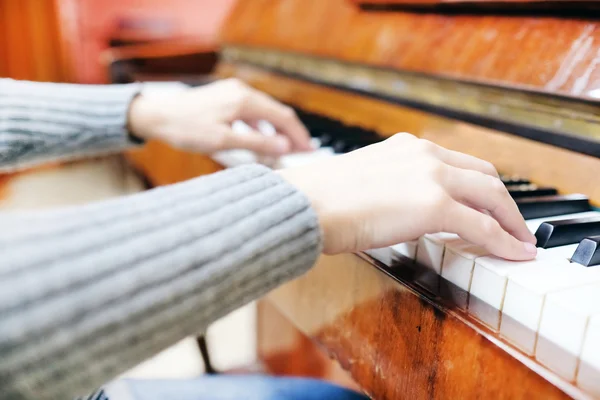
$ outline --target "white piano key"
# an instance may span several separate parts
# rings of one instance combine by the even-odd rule
[[[320,138],[311,138],[310,141],[311,147],[316,150],[317,148],[318,150],[321,146],[321,142]]]
[[[416,241],[411,241],[391,246],[392,252],[393,254],[405,257],[411,260],[415,260],[418,246],[418,242]]]
[[[500,329],[500,311],[502,311],[509,274],[513,271],[542,263],[547,263],[552,261],[542,261],[538,259],[519,262],[506,260],[492,255],[477,258],[475,262],[470,290],[469,306],[468,307],[469,313],[475,316],[495,330]],[[538,249],[538,257],[546,250]]]
[[[564,259],[560,259],[547,262],[541,262],[519,269],[513,269],[509,276],[502,311],[502,319],[499,332],[510,341],[529,354],[533,354],[536,345],[543,307],[548,294],[556,291],[583,286],[590,283],[600,282],[600,268],[587,268],[575,263],[571,263]]]
[[[475,259],[489,254],[484,248],[469,243],[461,239],[446,243],[441,275],[443,277],[465,291],[469,291]]]
[[[572,256],[579,244],[579,243],[569,245],[561,246],[552,248],[544,249],[545,251],[541,252],[538,250],[539,255],[536,257],[541,260],[549,260],[565,260],[570,261]]]
[[[579,358],[582,352],[587,327],[591,318],[600,314],[600,284],[591,284],[575,288],[547,294],[542,314],[539,331],[539,336],[535,354],[538,361],[545,365],[564,378],[570,381],[575,380]]]
[[[231,150],[227,150],[214,153],[211,158],[224,166],[229,168],[247,164],[251,164],[259,162],[259,158],[256,153],[248,150],[240,149],[233,149]],[[253,131],[251,127],[241,120],[235,120],[231,125],[233,132],[240,135],[246,135]]]
[[[258,158],[255,153],[245,150],[228,150],[213,154],[211,158],[223,166],[231,168],[241,165],[257,163],[258,162]]]
[[[452,300],[455,306],[466,311],[468,304],[468,292],[470,288],[475,259],[489,254],[484,248],[469,243],[461,239],[446,244],[443,261],[441,275],[449,284],[444,281],[440,281],[440,292],[443,297]]]
[[[276,129],[269,121],[265,120],[259,120],[257,123],[257,130],[266,136],[275,136],[277,133]]]
[[[218,152],[212,155],[212,159],[227,167],[233,167],[246,164],[260,163],[276,169],[300,166],[305,165],[320,159],[336,155],[332,148],[328,147],[324,147],[320,148],[320,139],[314,138],[311,142],[315,151],[309,152],[290,154],[277,159],[270,157],[261,157],[252,151],[241,149],[235,149]],[[265,136],[272,136],[276,134],[276,129],[271,123],[265,120],[261,120],[257,122],[257,130]],[[236,134],[245,135],[249,134],[255,130],[244,122],[240,120],[237,120],[232,123],[232,129]]]
[[[376,259],[386,265],[389,266],[397,262],[402,261],[407,258],[411,260],[415,259],[417,248],[417,241],[415,240],[383,248],[373,249],[365,251],[365,253]]]
[[[437,233],[435,234],[427,234],[419,238],[418,241],[416,259],[419,264],[432,270],[439,274],[441,273],[444,252],[446,243],[452,242],[460,239],[458,235],[450,233]]]
[[[600,397],[600,315],[594,315],[589,321],[581,354],[580,359],[577,377],[577,385],[586,391],[597,397]]]
[[[365,253],[387,266],[391,266],[394,260],[394,254],[391,249],[391,247],[372,249],[365,251]]]

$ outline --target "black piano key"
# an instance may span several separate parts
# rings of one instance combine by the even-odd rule
[[[582,240],[573,255],[571,261],[582,265],[587,267],[592,266],[600,265],[600,236],[590,236],[592,237],[587,237]]]
[[[344,150],[344,152],[351,152],[359,149],[363,147],[365,147],[364,146],[353,144],[355,145],[348,145]]]
[[[323,132],[319,137],[321,142],[321,146],[325,147],[329,147],[335,140],[335,136],[333,133],[329,132]]]
[[[523,198],[519,199],[514,199],[524,219],[533,219],[570,214],[589,211],[592,209],[587,196],[579,194],[573,194],[569,195],[561,195]]]
[[[536,197],[557,195],[558,191],[554,188],[546,187],[539,187],[534,184],[524,184],[522,185],[507,185],[506,187],[510,194],[513,199],[529,197]]]
[[[516,185],[528,184],[532,183],[528,180],[517,176],[501,175],[500,178],[502,182],[506,185]]]
[[[575,219],[571,219],[545,222],[540,225],[535,234],[537,241],[537,246],[543,248],[549,248],[577,243],[590,236],[600,235],[600,217],[595,217]]]
[[[347,152],[345,150],[347,147],[347,142],[341,139],[337,139],[339,140],[334,141],[331,146],[333,149],[335,153],[343,153]]]
[[[310,112],[294,106],[296,114],[309,131],[312,137],[320,139],[321,146],[326,147],[332,147],[336,153],[344,153],[352,151],[383,140],[383,139],[377,132],[353,125],[349,125],[329,117],[315,113]]]

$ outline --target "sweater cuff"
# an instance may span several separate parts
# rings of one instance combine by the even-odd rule
[[[142,143],[131,135],[128,128],[128,115],[131,102],[140,92],[143,87],[139,84],[115,85],[85,85],[19,81],[8,79],[0,79],[0,100],[8,106],[0,114],[0,170],[12,170],[25,168],[46,162],[66,160],[118,152]]]

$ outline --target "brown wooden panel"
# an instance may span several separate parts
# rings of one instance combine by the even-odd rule
[[[267,300],[260,300],[257,306],[257,344],[258,356],[268,373],[280,376],[293,376],[310,377],[325,380],[360,392],[360,387],[352,380],[347,372],[341,368],[339,364],[331,360],[322,349],[288,320]]]
[[[565,193],[583,193],[588,195],[594,203],[600,204],[600,178],[596,172],[600,167],[600,159],[580,154],[529,140],[403,107],[382,101],[285,77],[252,67],[221,64],[218,69],[218,75],[223,77],[235,76],[283,101],[354,124],[375,130],[386,136],[399,132],[408,132],[433,141],[446,147],[474,155],[494,163],[499,170],[506,173],[526,176],[538,183],[553,186]]]
[[[562,94],[569,96],[594,98],[600,94],[593,91],[599,88],[600,72],[598,52],[600,48],[600,24],[597,19],[499,15],[452,15],[397,12],[365,12],[344,0],[257,0],[249,2],[240,2],[234,10],[223,33],[225,43],[278,49],[319,55],[345,60],[410,71],[415,71],[447,77]]]
[[[553,3],[568,6],[576,3],[582,7],[588,4],[598,3],[598,0],[347,0],[351,3],[360,5],[363,4],[406,4],[410,5],[431,4],[468,4],[489,3],[493,4],[498,3]]]
[[[585,399],[585,394],[541,367],[530,359],[500,346],[497,337],[464,317],[458,312],[438,306],[411,288],[395,281],[358,256],[349,254],[331,257],[323,255],[316,266],[304,276],[277,289],[267,297],[285,316],[326,350],[369,395],[378,400],[406,398],[415,399],[562,399],[574,396]]]
[[[159,142],[151,141],[142,148],[128,152],[127,157],[132,166],[145,176],[152,186],[160,186],[179,182],[221,170],[224,168],[207,156],[197,154],[189,153],[174,149],[165,144]]]
[[[6,36],[4,32],[4,25],[5,27],[4,21],[6,17],[5,5],[0,1],[0,77],[4,77],[8,76],[8,69],[7,56],[8,52],[7,49]]]
[[[0,75],[17,79],[44,81],[64,81],[69,80],[71,71],[66,62],[63,52],[62,36],[58,26],[57,0],[24,0],[20,1],[0,0]]]

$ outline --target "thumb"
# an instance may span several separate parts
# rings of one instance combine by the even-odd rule
[[[231,130],[226,131],[228,132],[224,132],[222,145],[224,149],[244,149],[256,152],[256,153],[267,156],[278,156],[286,154],[291,151],[291,144],[288,138],[279,134],[272,136],[266,136],[256,131],[252,131],[245,134],[240,134],[236,133]]]

